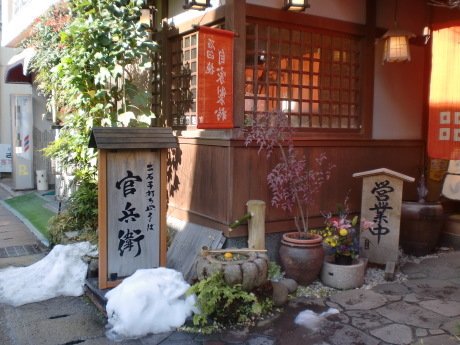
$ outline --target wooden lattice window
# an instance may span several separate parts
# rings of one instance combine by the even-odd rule
[[[196,100],[198,52],[198,32],[193,34],[177,37],[172,42],[172,78],[171,93],[172,105],[171,109],[172,121],[172,126],[179,126],[196,125]]]
[[[291,28],[250,21],[247,25],[245,88],[245,112],[247,124],[251,124],[254,114],[276,110],[283,110],[289,117],[292,126],[306,128],[356,130],[360,128],[359,103],[359,65],[360,45],[359,38],[339,33],[314,32],[303,28]]]

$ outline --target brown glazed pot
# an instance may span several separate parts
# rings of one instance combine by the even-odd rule
[[[310,285],[318,276],[322,266],[324,258],[324,249],[322,245],[323,236],[316,234],[311,234],[309,238],[299,238],[297,232],[283,234],[279,253],[282,267],[287,277],[293,279],[300,285]]]
[[[443,221],[443,208],[441,203],[437,202],[427,202],[423,203],[404,201],[403,200],[401,210],[400,241],[400,245],[405,253],[410,255],[421,256],[429,254],[436,246],[442,229]]]

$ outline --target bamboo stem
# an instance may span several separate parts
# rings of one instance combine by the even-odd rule
[[[238,226],[243,222],[251,218],[252,216],[252,214],[250,213],[248,213],[242,217],[241,218],[237,220],[229,226],[229,231],[231,231],[236,227]]]

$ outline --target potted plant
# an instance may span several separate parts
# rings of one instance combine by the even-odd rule
[[[359,254],[361,249],[360,241],[362,232],[372,228],[373,224],[362,217],[360,227],[357,227],[358,219],[356,215],[351,222],[348,218],[348,211],[344,212],[340,204],[338,217],[333,217],[331,213],[325,215],[326,221],[326,226],[324,229],[312,231],[322,235],[324,239],[323,244],[326,254],[326,258],[321,271],[320,277],[323,284],[334,288],[343,289],[347,289],[359,287],[363,284],[367,260],[359,258]]]
[[[267,182],[272,195],[271,200],[272,205],[295,214],[294,221],[297,231],[285,233],[281,241],[280,252],[281,265],[289,278],[296,280],[299,284],[308,285],[314,281],[318,275],[322,265],[324,254],[321,235],[310,233],[308,223],[310,206],[314,203],[314,199],[323,184],[330,179],[332,169],[336,167],[331,163],[327,163],[326,153],[322,153],[315,159],[316,166],[310,166],[305,157],[299,157],[292,140],[295,130],[290,125],[289,118],[282,112],[276,111],[268,113],[259,113],[252,121],[252,126],[247,126],[244,132],[246,138],[245,145],[255,142],[259,145],[259,153],[265,149],[267,160],[271,158],[275,148],[279,148],[280,158],[276,165],[267,175]]]

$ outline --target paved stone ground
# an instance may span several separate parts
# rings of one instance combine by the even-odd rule
[[[420,264],[408,263],[403,268],[403,272],[409,276],[407,282],[383,284],[369,290],[350,290],[335,294],[326,299],[313,299],[299,298],[291,301],[282,313],[268,320],[261,321],[254,327],[227,331],[207,337],[173,333],[163,341],[148,343],[165,345],[182,344],[191,344],[218,345],[222,344],[271,345],[348,345],[352,344],[379,345],[399,344],[428,345],[460,345],[460,339],[453,336],[460,333],[460,304],[460,251],[446,254],[442,254],[437,258],[424,259]],[[330,307],[337,308],[341,313],[325,317],[315,329],[296,324],[294,320],[301,311],[309,309],[319,313]],[[176,339],[181,336],[181,340]]]
[[[383,284],[368,290],[362,289],[344,291],[323,299],[298,298],[291,300],[282,312],[268,319],[257,322],[255,326],[231,329],[210,335],[200,335],[183,332],[169,332],[118,343],[112,342],[105,337],[106,318],[86,297],[61,297],[37,303],[33,303],[14,308],[0,303],[0,345],[71,345],[76,344],[95,345],[118,344],[153,345],[224,345],[228,344],[255,345],[427,345],[460,345],[460,340],[453,335],[460,333],[460,315],[460,252],[451,252],[427,259],[418,264],[410,263],[403,266],[402,270],[408,277],[407,282]],[[0,238],[0,248],[23,246],[37,244],[37,239],[28,237],[28,230],[18,218],[11,217],[8,224],[2,223],[9,215],[0,205],[0,235],[7,233],[6,237],[23,238],[12,246],[10,240]],[[302,311],[311,310],[317,313],[325,311],[330,307],[338,309],[339,313],[322,318],[317,326],[296,324],[294,320]],[[0,258],[0,268],[11,266],[26,266],[38,261],[45,255],[46,251],[39,254],[27,255],[17,255]],[[0,182],[0,200],[9,195]]]

